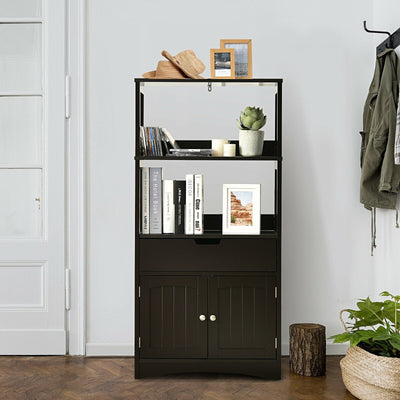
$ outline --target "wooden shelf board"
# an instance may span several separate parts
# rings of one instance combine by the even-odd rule
[[[279,234],[275,231],[263,231],[258,235],[242,235],[244,234],[236,235],[225,235],[220,232],[206,232],[203,234],[195,234],[197,235],[191,234],[139,234],[139,239],[201,239],[234,239],[253,238],[251,239],[258,238],[278,238]]]

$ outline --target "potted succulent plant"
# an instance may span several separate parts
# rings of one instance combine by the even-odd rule
[[[400,296],[396,296],[384,291],[380,295],[389,299],[382,301],[372,302],[369,297],[365,299],[360,299],[357,305],[358,309],[346,309],[341,311],[340,316],[345,332],[331,337],[335,343],[350,342],[350,347],[346,355],[340,362],[344,384],[353,395],[362,400],[376,400],[380,399],[391,400],[400,400]],[[342,318],[344,312],[348,313],[349,322],[345,324]]]
[[[264,137],[264,132],[260,129],[265,125],[267,117],[263,113],[262,108],[251,107],[247,107],[241,114],[239,119],[236,120],[239,128],[239,152],[241,156],[258,156],[262,154]]]

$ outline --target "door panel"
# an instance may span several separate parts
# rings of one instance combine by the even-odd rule
[[[24,1],[20,0],[0,0],[0,12],[8,14],[11,20],[2,20],[0,27],[0,148],[0,265],[0,329],[0,354],[66,354],[65,301],[65,150],[64,146],[65,138],[64,84],[65,80],[65,0]]]
[[[275,277],[270,277],[263,275],[254,277],[244,276],[217,276],[209,279],[209,315],[216,315],[216,321],[209,320],[209,358],[276,358],[275,339],[277,330],[276,321]]]
[[[0,169],[0,193],[2,193],[2,200],[0,210],[0,238],[12,238],[10,237],[29,238],[40,237],[42,234],[42,226],[40,200],[42,196],[41,192],[42,184],[42,169]]]
[[[199,316],[203,314],[207,317],[207,291],[206,278],[195,276],[142,276],[140,285],[141,289],[140,308],[140,331],[141,345],[140,354],[141,358],[205,358],[207,354],[207,321],[200,321]]]
[[[42,11],[41,0],[0,0],[0,16],[3,18],[16,18],[14,17],[23,18],[28,18],[39,17],[42,15]]]
[[[30,96],[28,97],[18,96],[16,97],[0,97],[0,162],[3,164],[14,164],[25,165],[40,164],[42,161],[42,124],[43,117],[42,112],[42,96]]]
[[[0,24],[0,31],[0,91],[22,91],[26,93],[33,91],[40,91],[42,88],[42,25],[37,23],[27,24]]]

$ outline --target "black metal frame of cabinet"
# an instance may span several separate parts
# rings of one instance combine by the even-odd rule
[[[135,78],[135,257],[135,379],[174,373],[229,373],[250,375],[268,379],[280,379],[281,375],[281,221],[282,173],[282,79],[237,79],[233,80],[215,79],[194,80],[154,79]],[[277,165],[275,180],[275,215],[261,215],[261,235],[223,235],[221,229],[221,215],[205,215],[205,231],[203,235],[144,235],[140,233],[140,162],[146,160],[177,160],[182,161],[182,157],[167,157],[141,156],[139,150],[140,125],[144,125],[144,95],[141,90],[141,85],[163,83],[183,85],[187,82],[210,86],[214,83],[233,84],[237,83],[276,84],[275,105],[275,140],[264,142],[263,155],[258,157],[212,157],[213,161],[235,160],[276,161]],[[230,356],[229,352],[219,352],[223,357],[210,357],[210,327],[209,314],[213,310],[205,309],[207,338],[206,351],[193,353],[193,358],[186,358],[184,349],[177,352],[176,357],[151,351],[141,355],[141,320],[141,302],[144,296],[151,295],[147,291],[148,283],[157,280],[168,283],[181,280],[186,277],[190,283],[196,275],[203,284],[207,282],[206,298],[199,301],[209,304],[210,296],[215,296],[212,291],[218,278],[235,281],[239,278],[251,282],[262,277],[274,281],[275,315],[275,352],[264,352],[262,357],[254,350],[255,355],[247,357],[244,351],[235,351],[241,356]],[[235,254],[227,258],[228,252],[237,247],[238,242],[241,248],[248,246],[253,256],[248,265],[242,267]],[[175,262],[172,255],[182,251],[192,255],[195,250],[199,261],[190,265]],[[196,147],[211,148],[211,141],[178,141],[181,147]],[[211,158],[203,157],[185,157],[184,161],[190,159],[207,162]],[[166,262],[162,263],[158,254],[162,253]],[[162,248],[161,252],[155,252],[154,248]],[[145,287],[141,287],[141,281],[145,282]],[[244,297],[242,288],[242,302]]]

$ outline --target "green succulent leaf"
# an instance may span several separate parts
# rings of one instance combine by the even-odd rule
[[[250,115],[240,118],[243,125],[249,129],[252,129],[252,126],[255,121],[255,118]]]
[[[259,130],[265,125],[266,121],[266,117],[263,113],[262,108],[250,107],[249,105],[240,115],[240,127],[238,123],[239,129],[254,130]]]
[[[266,121],[266,117],[264,115],[264,118],[260,120],[255,121],[253,124],[252,129],[255,130],[259,130],[265,125]]]
[[[236,119],[237,127],[238,125],[239,129],[244,130],[242,129],[246,129],[242,124],[240,120]]]

